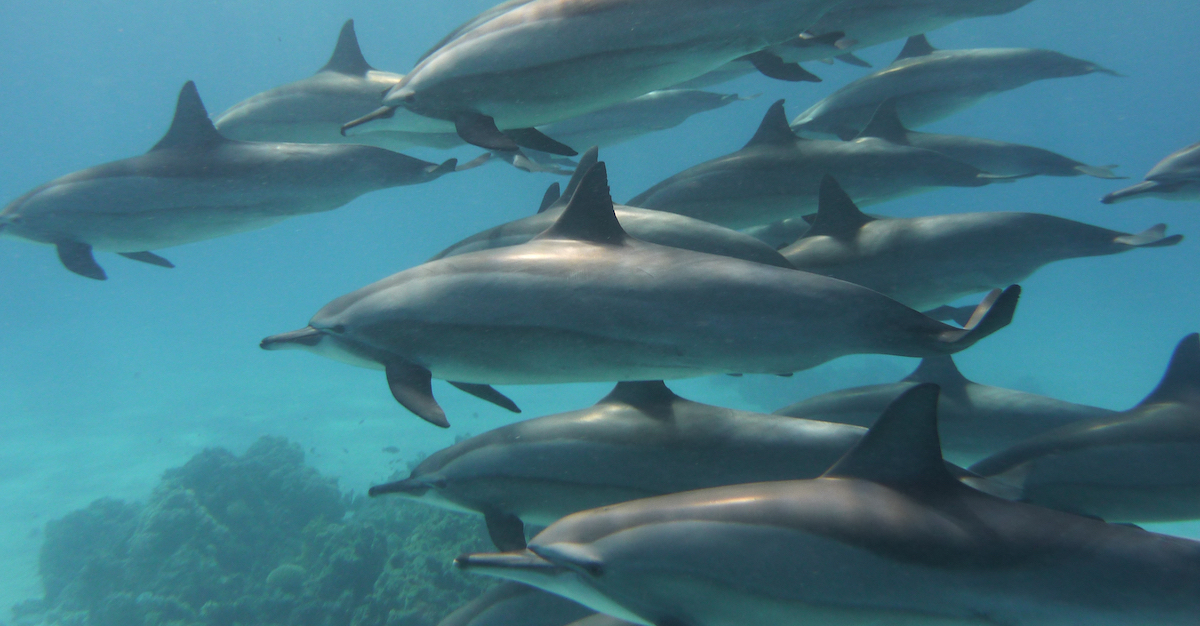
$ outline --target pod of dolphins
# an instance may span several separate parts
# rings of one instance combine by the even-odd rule
[[[331,300],[302,328],[262,339],[263,350],[298,348],[383,373],[390,393],[407,410],[440,428],[451,423],[433,394],[433,378],[515,413],[521,409],[493,385],[610,382],[616,387],[591,407],[521,421],[463,440],[424,459],[406,478],[371,487],[370,496],[398,496],[481,517],[498,552],[458,557],[460,570],[507,581],[445,618],[443,626],[731,626],[780,624],[1165,625],[1200,623],[1200,543],[1146,532],[1131,523],[1200,519],[1200,334],[1181,340],[1157,389],[1128,411],[1113,411],[971,382],[951,357],[1011,323],[1025,278],[1047,263],[1179,244],[1162,223],[1131,234],[1036,212],[962,213],[903,218],[865,213],[859,208],[941,188],[1011,184],[1032,176],[1120,178],[1112,171],[1034,146],[911,130],[1033,81],[1115,72],[1090,61],[1040,49],[935,50],[923,33],[963,19],[1008,13],[1033,0],[509,0],[468,21],[435,44],[406,75],[378,70],[367,63],[348,20],[329,61],[313,76],[254,95],[211,121],[193,82],[184,85],[167,134],[145,154],[67,174],[32,190],[0,210],[0,233],[54,246],[66,270],[104,281],[95,250],[170,269],[160,249],[273,225],[291,216],[336,209],[371,191],[426,182],[498,159],[530,172],[572,174],[565,186],[554,182],[527,216],[462,239],[428,261]],[[693,115],[752,99],[700,89],[754,72],[789,83],[821,80],[799,64],[819,61],[868,66],[854,51],[898,38],[908,41],[893,64],[848,84],[788,121],[783,100],[769,106],[756,133],[740,150],[695,165],[616,205],[598,148],[681,124]],[[897,383],[844,389],[761,415],[681,399],[663,381],[721,374],[787,376],[851,353],[922,358],[914,373]],[[1200,201],[1200,143],[1166,157],[1140,183],[1104,196],[1105,204],[1143,197]],[[483,147],[469,164],[423,162],[397,149]],[[952,306],[977,295],[977,306]]]

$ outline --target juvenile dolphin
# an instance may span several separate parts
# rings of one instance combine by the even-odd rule
[[[208,118],[193,82],[187,82],[181,90],[172,124],[165,135],[147,154],[82,170],[46,183],[11,202],[0,214],[0,233],[56,246],[60,260],[67,269],[89,278],[105,280],[106,274],[93,257],[93,249],[116,252],[128,258],[168,268],[172,263],[149,251],[261,228],[293,216],[335,209],[366,193],[390,187],[428,182],[456,169],[454,158],[438,165],[379,148],[359,145],[320,145],[231,141],[218,133]]]
[[[521,146],[570,157],[575,151],[534,129],[538,126],[575,117],[686,81],[736,58],[752,55],[767,73],[780,61],[762,50],[797,36],[840,0],[706,0],[681,4],[676,0],[535,0],[496,7],[486,19],[477,19],[450,35],[384,96],[380,110],[347,124],[347,128],[368,123],[377,128],[397,126],[396,110],[402,108],[440,122],[441,129],[451,125],[465,141],[488,149],[512,151]]]
[[[1071,177],[1085,175],[1105,179],[1121,179],[1112,170],[1113,166],[1092,166],[1044,149],[1018,144],[964,136],[924,133],[909,130],[901,123],[896,110],[896,98],[889,98],[879,108],[859,137],[876,137],[895,143],[931,150],[976,167],[992,174],[1013,177],[1048,176]]]
[[[358,365],[384,367],[392,394],[404,406],[433,424],[448,425],[430,390],[431,377],[448,380],[510,408],[516,408],[487,385],[675,379],[723,373],[787,373],[812,367],[843,355],[874,352],[919,357],[956,353],[1010,323],[1020,291],[1016,285],[986,298],[969,329],[956,328],[931,319],[869,289],[795,270],[642,242],[627,235],[615,217],[603,162],[586,173],[567,208],[549,230],[526,244],[443,258],[399,273],[333,301],[314,316],[306,328],[262,340],[263,349],[304,348]]]
[[[897,59],[890,66],[851,83],[818,102],[792,121],[792,128],[803,134],[828,134],[847,139],[857,136],[881,104],[889,98],[896,98],[899,118],[907,128],[916,128],[944,118],[994,95],[1040,80],[1077,76],[1098,72],[1118,76],[1116,72],[1090,62],[1052,51],[1037,49],[1003,49],[935,50],[923,35],[910,38]]]
[[[751,227],[805,215],[816,209],[821,180],[826,173],[835,176],[860,204],[872,204],[945,186],[976,187],[995,182],[996,178],[970,165],[927,150],[892,143],[878,138],[862,138],[846,142],[799,138],[788,126],[782,99],[770,107],[754,137],[741,150],[701,164],[666,179],[627,202],[632,206],[680,214],[732,228]]]
[[[1025,279],[1044,264],[1066,259],[1122,253],[1136,248],[1171,246],[1182,240],[1182,235],[1165,236],[1166,225],[1158,224],[1139,234],[1128,234],[1045,214],[1004,212],[968,213],[914,218],[876,218],[862,213],[833,179],[828,177],[822,182],[821,201],[816,220],[806,235],[780,252],[798,269],[852,282],[875,290],[919,310],[930,309],[966,296]]]
[[[1141,403],[1128,411],[1066,425],[1029,439],[976,464],[972,470],[1023,486],[1023,499],[1036,504],[1098,517],[1111,521],[1156,522],[1200,519],[1200,335],[1190,334],[1179,343],[1159,385]]]
[[[589,609],[568,599],[519,583],[505,582],[490,589],[479,597],[453,611],[439,622],[437,626],[565,626],[595,613]]]
[[[579,513],[558,521],[532,539],[527,550],[462,556],[455,561],[464,571],[524,582],[570,598],[599,611],[644,625],[747,626],[790,624],[874,624],[966,626],[1176,626],[1193,623],[1200,611],[1200,543],[989,496],[954,481],[941,459],[937,430],[937,386],[921,384],[898,398],[861,442],[820,479],[731,486],[656,497]]]
[[[461,441],[426,458],[406,480],[371,487],[370,496],[394,493],[437,506],[484,515],[491,538],[501,551],[525,547],[524,524],[546,525],[574,512],[662,494],[750,482],[811,478],[821,475],[866,433],[862,427],[739,411],[697,403],[676,396],[660,381],[619,383],[608,395],[590,408],[519,422]]]
[[[614,211],[623,229],[632,236],[640,240],[667,246],[732,257],[791,269],[791,264],[772,247],[751,236],[706,222],[671,213],[614,205]],[[516,245],[527,242],[551,227],[562,213],[583,176],[597,161],[597,150],[593,147],[583,155],[573,177],[561,197],[555,198],[558,187],[556,183],[551,186],[537,214],[485,230],[454,244],[434,257],[438,259],[480,250]]]
[[[1144,182],[1106,195],[1102,200],[1105,205],[1145,196],[1177,201],[1200,201],[1200,143],[1196,143],[1171,154],[1153,168],[1146,176]]]
[[[903,393],[922,383],[938,384],[941,390],[938,406],[939,428],[944,455],[954,463],[969,464],[1029,438],[1067,424],[1114,415],[1110,410],[1067,402],[1044,396],[980,384],[969,380],[961,374],[950,356],[925,358],[916,370],[899,382],[850,388],[819,395],[774,411],[778,415],[871,427],[892,401]]]

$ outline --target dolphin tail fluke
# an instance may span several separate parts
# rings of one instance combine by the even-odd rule
[[[91,245],[78,242],[59,242],[56,246],[58,257],[65,268],[79,275],[96,280],[107,280],[106,272],[98,264],[95,260]]]
[[[516,515],[492,510],[485,512],[485,523],[490,537],[496,548],[504,552],[524,550],[527,546],[523,522]]]
[[[1167,225],[1160,223],[1140,233],[1123,235],[1116,237],[1114,243],[1132,247],[1163,247],[1177,245],[1184,237],[1178,234],[1170,236],[1165,235]]]
[[[501,131],[504,135],[510,138],[516,145],[538,151],[561,156],[572,157],[579,153],[569,146],[553,139],[534,128],[523,128]]]
[[[443,175],[457,171],[458,171],[458,164],[457,159],[451,158],[440,164],[436,165],[432,165],[426,168],[427,173],[431,178],[437,178]]]
[[[448,428],[449,423],[443,410],[433,397],[431,385],[432,374],[428,369],[404,361],[394,360],[385,364],[387,382],[394,397],[400,404],[421,418],[439,427]]]
[[[1013,285],[1003,290],[993,290],[978,306],[964,329],[960,330],[956,329],[942,332],[940,338],[946,348],[952,353],[965,349],[981,339],[990,335],[1011,323],[1021,292],[1020,285]]]
[[[130,252],[118,253],[118,255],[133,260],[165,268],[173,268],[176,266],[168,260],[160,256],[148,251],[142,251],[140,252]]]
[[[790,82],[822,82],[821,78],[804,69],[799,63],[785,61],[779,56],[766,50],[762,50],[746,56],[742,58],[753,64],[758,71],[769,78]]]
[[[967,306],[955,307],[944,305],[934,309],[922,312],[925,316],[941,321],[953,321],[964,327],[968,324],[975,311],[977,306]]]
[[[496,405],[509,411],[515,413],[521,413],[520,409],[512,400],[489,385],[485,384],[477,384],[457,382],[450,381],[450,384],[458,389],[476,397]]]
[[[1076,171],[1084,175],[1091,176],[1097,178],[1112,180],[1117,180],[1128,179],[1128,177],[1116,174],[1113,170],[1118,165],[1093,166],[1082,164],[1072,168]]]
[[[1161,183],[1154,181],[1147,181],[1110,193],[1103,197],[1101,201],[1104,204],[1112,204],[1125,201],[1143,195],[1163,191],[1169,191]]]

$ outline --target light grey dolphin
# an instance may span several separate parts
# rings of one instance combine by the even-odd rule
[[[681,4],[676,0],[534,0],[528,3],[514,2],[492,10],[487,18],[478,18],[447,38],[384,96],[380,110],[347,124],[347,128],[369,123],[376,128],[397,126],[396,110],[402,108],[429,117],[439,129],[452,126],[465,141],[490,149],[513,150],[519,145],[556,154],[574,155],[573,150],[539,132],[535,127],[589,113],[696,77],[739,57],[758,54],[765,48],[797,36],[840,0],[695,0]],[[764,71],[771,72],[773,57],[754,56]]]
[[[431,394],[431,377],[457,382],[496,402],[498,394],[486,385],[677,379],[724,373],[790,373],[848,354],[874,352],[919,357],[956,353],[1010,323],[1021,290],[1016,285],[986,298],[969,329],[956,328],[929,318],[871,290],[808,273],[737,259],[645,243],[627,235],[615,217],[603,162],[585,175],[568,206],[551,228],[528,243],[440,259],[399,273],[335,300],[319,311],[305,328],[262,340],[263,349],[302,348],[360,365],[384,368],[392,393],[401,404],[432,423],[447,427],[445,415]]]
[[[775,626],[785,624],[1012,626],[1177,626],[1194,623],[1200,609],[1200,543],[993,497],[956,482],[942,461],[937,430],[937,386],[921,384],[898,398],[861,442],[820,479],[731,486],[656,497],[578,513],[555,523],[532,539],[526,551],[460,556],[455,562],[465,571],[533,584],[619,618],[653,626]]]
[[[479,597],[453,611],[439,622],[437,626],[563,626],[595,614],[591,610],[571,600],[520,583],[504,582],[490,589]]]
[[[455,159],[438,165],[379,148],[360,145],[322,145],[231,141],[214,130],[192,81],[182,88],[172,124],[165,135],[147,154],[82,170],[46,183],[11,202],[0,214],[0,233],[56,246],[60,260],[67,269],[89,278],[102,280],[107,277],[93,257],[93,249],[116,252],[131,259],[166,267],[174,267],[151,250],[262,228],[293,216],[335,209],[366,193],[391,187],[427,182],[455,169]]]
[[[994,182],[998,179],[972,166],[931,151],[896,144],[877,138],[863,138],[845,142],[799,138],[788,126],[782,99],[771,106],[754,137],[739,151],[698,165],[664,180],[627,202],[632,206],[676,213],[733,228],[751,227],[805,215],[816,209],[822,177],[828,174],[837,178],[860,204],[872,204],[945,186],[976,187]]]
[[[866,286],[921,311],[946,304],[959,298],[1022,280],[1045,264],[1066,259],[1122,253],[1136,248],[1171,246],[1182,240],[1182,235],[1165,236],[1166,225],[1160,224],[1138,234],[1124,233],[1049,215],[1007,212],[969,213],[913,218],[876,218],[862,213],[831,177],[822,182],[821,201],[816,220],[804,237],[780,251],[797,268]]]
[[[1112,170],[1113,166],[1092,166],[1051,151],[1031,146],[964,136],[925,133],[909,130],[899,121],[896,98],[888,98],[879,108],[859,137],[876,137],[895,143],[931,150],[976,167],[991,174],[1014,177],[1047,176],[1071,177],[1085,175],[1105,179],[1121,179]]]
[[[980,384],[969,380],[961,374],[950,356],[925,358],[916,370],[899,382],[850,388],[819,395],[774,411],[778,415],[871,427],[890,403],[906,391],[922,383],[935,383],[941,388],[938,410],[941,439],[945,456],[954,463],[970,464],[1033,436],[1070,423],[1113,415],[1110,410],[1067,402],[1044,396]]]
[[[1052,51],[1037,49],[999,49],[935,50],[922,35],[910,39],[898,58],[890,66],[849,84],[818,102],[792,121],[793,129],[803,134],[828,134],[847,139],[857,136],[881,104],[889,98],[896,98],[899,116],[906,128],[914,128],[942,119],[992,96],[1039,80],[1077,76],[1098,72],[1117,76],[1117,73],[1090,62]]]
[[[398,494],[437,506],[484,515],[491,539],[502,550],[525,548],[524,524],[546,525],[574,512],[656,495],[739,483],[811,478],[821,475],[862,437],[866,429],[856,426],[739,411],[692,402],[673,394],[661,381],[620,383],[593,407],[516,423],[461,441],[426,458],[407,479],[370,488],[369,495]]]
[[[635,238],[652,243],[791,268],[791,264],[772,247],[751,236],[706,222],[671,213],[614,205],[614,211],[623,229]],[[435,256],[434,260],[464,253],[525,243],[550,228],[561,215],[583,176],[597,161],[597,148],[592,148],[583,155],[573,176],[564,192],[556,199],[557,183],[551,185],[537,214],[485,230],[454,244]]]
[[[1106,195],[1101,201],[1105,204],[1111,204],[1143,196],[1149,196],[1167,200],[1182,201],[1200,201],[1200,143],[1196,143],[1171,154],[1154,167],[1146,176],[1144,182]]]
[[[1140,404],[1125,412],[1066,425],[1029,439],[976,464],[974,470],[1023,487],[1023,499],[1037,504],[1098,517],[1111,521],[1154,522],[1200,519],[1200,336],[1193,334],[1181,340],[1159,385]]]

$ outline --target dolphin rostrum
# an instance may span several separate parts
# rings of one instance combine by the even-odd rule
[[[701,164],[670,177],[630,200],[632,206],[676,213],[733,228],[758,226],[804,215],[816,209],[822,176],[829,173],[838,179],[858,202],[865,206],[943,186],[976,187],[996,182],[997,178],[970,165],[933,152],[874,138],[862,138],[846,142],[800,138],[789,128],[782,99],[770,107],[754,137],[741,150]]]
[[[533,538],[525,551],[460,556],[455,562],[465,571],[523,582],[566,596],[601,612],[645,625],[730,626],[776,626],[780,624],[883,624],[965,626],[1125,626],[1173,626],[1194,623],[1200,607],[1200,543],[994,497],[958,483],[947,470],[941,457],[937,428],[937,386],[926,383],[904,393],[889,408],[863,440],[820,479],[730,486],[656,497],[578,513],[558,521]]]
[[[986,298],[968,329],[956,328],[931,319],[869,289],[795,270],[642,242],[627,235],[615,216],[604,164],[599,162],[585,175],[568,206],[551,228],[528,243],[444,258],[399,273],[335,300],[314,315],[308,327],[262,340],[263,349],[302,348],[349,362],[384,369],[393,396],[404,406],[433,424],[448,426],[445,415],[431,394],[431,376],[446,380],[503,406],[516,408],[488,385],[676,379],[724,373],[787,374],[853,353],[881,353],[918,357],[956,353],[1010,323],[1021,290],[1016,285]]]
[[[976,464],[972,470],[1021,487],[1024,501],[1113,521],[1136,522],[1158,522],[1200,519],[1200,335],[1190,334],[1179,343],[1160,383],[1142,402],[1128,411],[1078,422],[1035,436]]]
[[[817,103],[793,120],[792,127],[798,132],[806,134],[828,134],[847,139],[857,136],[881,104],[889,98],[896,98],[899,117],[906,128],[919,127],[944,118],[994,95],[1040,80],[1077,76],[1098,72],[1113,75],[1118,73],[1089,62],[1052,51],[1037,49],[1001,49],[935,50],[923,35],[910,38],[897,59],[889,67],[852,82]]]
[[[1196,143],[1172,153],[1155,166],[1146,176],[1144,182],[1106,195],[1101,201],[1105,204],[1111,204],[1143,196],[1147,196],[1176,201],[1200,201],[1200,143]]]
[[[1045,264],[1066,259],[1122,253],[1136,248],[1171,246],[1182,240],[1182,235],[1165,236],[1165,225],[1159,224],[1139,234],[1124,233],[1044,214],[1000,212],[955,214],[914,218],[876,218],[862,213],[834,179],[827,177],[822,184],[820,208],[811,229],[792,245],[780,251],[797,268],[869,287],[918,310],[930,309],[965,296],[1023,280]]]
[[[56,246],[60,260],[67,269],[89,278],[105,280],[106,274],[93,257],[93,249],[116,252],[128,258],[165,267],[173,267],[172,263],[149,251],[261,228],[293,216],[335,209],[366,193],[391,187],[427,182],[455,169],[455,159],[438,165],[371,146],[241,142],[225,138],[214,129],[192,81],[181,89],[173,121],[165,136],[145,155],[96,166],[50,181],[15,200],[0,212],[0,233]]]

